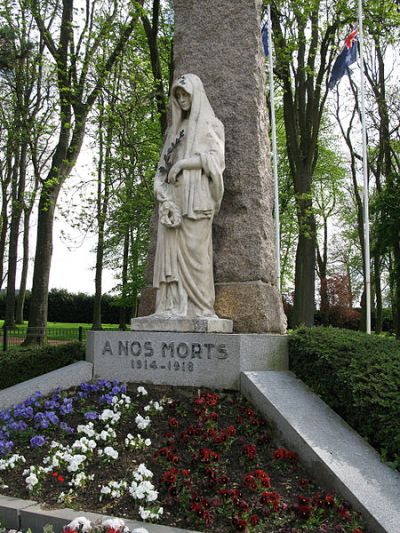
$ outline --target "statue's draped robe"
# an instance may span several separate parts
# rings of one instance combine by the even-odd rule
[[[176,81],[172,89],[172,123],[169,129],[161,157],[160,166],[165,165],[164,155],[183,129],[184,136],[172,154],[172,162],[200,156],[202,169],[183,170],[179,175],[175,184],[165,183],[165,175],[158,171],[155,181],[155,190],[158,200],[167,200],[173,202],[180,212],[181,222],[178,227],[173,228],[159,222],[158,229],[153,285],[157,289],[156,315],[173,316],[215,316],[213,307],[215,298],[213,275],[212,244],[212,219],[219,209],[223,193],[224,147],[224,129],[222,124],[215,116],[204,90],[201,80],[195,75],[187,74]],[[192,96],[191,112],[186,120],[182,120],[182,112],[174,96],[177,87],[181,87]]]

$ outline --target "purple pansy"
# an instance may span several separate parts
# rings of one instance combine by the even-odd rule
[[[46,441],[46,439],[44,436],[40,435],[36,435],[30,439],[30,444],[32,448],[40,447],[44,445]]]
[[[84,414],[84,418],[87,420],[94,420],[98,418],[98,416],[96,412],[94,411],[89,411]]]

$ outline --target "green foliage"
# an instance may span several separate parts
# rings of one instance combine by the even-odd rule
[[[48,300],[48,319],[52,322],[62,322],[79,324],[80,323],[86,324],[91,323],[93,315],[94,296],[83,293],[71,293],[64,289],[53,289],[49,291]],[[105,294],[103,297],[103,315],[105,323],[118,323],[119,317],[119,311],[116,306],[118,301],[115,297]],[[0,319],[4,318],[5,314],[5,294],[0,294]],[[24,310],[24,317],[28,317],[28,312],[31,299],[31,295],[28,291],[25,301]]]
[[[55,346],[46,346],[42,348],[23,348],[13,349],[8,352],[0,354],[0,389],[6,388],[65,366],[84,359],[85,355],[84,348],[80,342],[76,342]]]
[[[330,328],[301,328],[289,337],[290,368],[316,393],[366,439],[381,452],[385,459],[400,466],[400,427],[398,421],[400,409],[400,343],[392,338],[372,336],[362,333]]]

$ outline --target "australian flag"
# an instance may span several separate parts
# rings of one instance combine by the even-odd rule
[[[349,74],[349,66],[355,62],[357,58],[357,37],[358,31],[356,27],[346,38],[342,49],[333,66],[331,76],[329,80],[328,87],[329,89],[333,89],[335,86],[345,74]]]

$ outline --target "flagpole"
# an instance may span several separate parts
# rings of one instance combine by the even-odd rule
[[[273,155],[274,194],[274,209],[275,229],[276,271],[277,285],[279,292],[281,288],[280,257],[280,227],[279,204],[279,193],[278,172],[277,153],[276,130],[275,103],[274,78],[272,47],[271,15],[270,10],[270,3],[267,7],[268,42],[269,54],[269,72],[270,94],[271,116],[272,145]]]
[[[363,213],[364,235],[365,269],[366,314],[366,332],[371,335],[371,290],[370,267],[370,247],[369,224],[369,192],[367,160],[367,146],[366,131],[365,108],[365,92],[364,69],[364,53],[363,30],[363,23],[362,0],[358,0],[358,7],[359,29],[360,45],[361,77],[361,111],[362,133],[362,146],[363,188]]]

